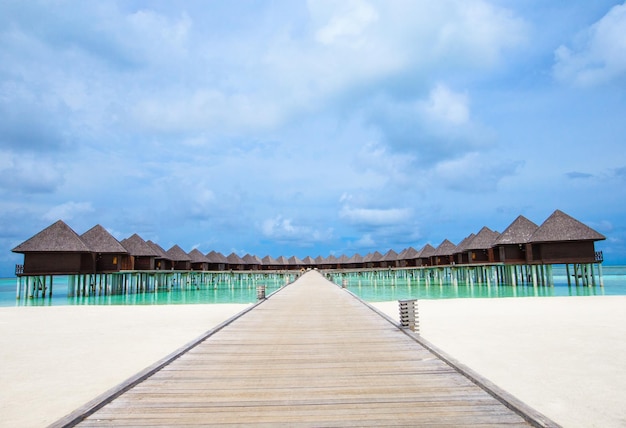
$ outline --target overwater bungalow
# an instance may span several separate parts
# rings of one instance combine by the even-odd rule
[[[172,266],[173,270],[186,271],[191,270],[191,258],[179,245],[174,245],[166,251],[167,256],[172,260]]]
[[[419,252],[419,262],[418,266],[431,266],[431,259],[434,255],[435,251],[435,248],[430,244],[425,244]]]
[[[123,270],[128,270],[132,267],[129,253],[116,238],[111,235],[102,225],[97,225],[80,235],[81,240],[85,243],[92,253],[94,273],[101,273],[117,272]]]
[[[150,240],[145,242],[158,254],[155,258],[155,269],[160,270],[169,270],[173,269],[173,263],[171,259],[167,254],[167,253],[161,246],[154,242]]]
[[[244,263],[244,270],[254,270],[254,271],[263,269],[262,268],[262,260],[256,256],[254,256],[250,254],[246,254],[242,259]]]
[[[304,264],[307,268],[313,268],[317,266],[317,264],[315,260],[310,256],[306,256],[306,257],[302,259],[302,260]]]
[[[317,267],[322,269],[325,264],[325,258],[320,255],[319,255],[314,259]]]
[[[122,246],[126,249],[130,256],[131,262],[131,270],[155,270],[155,261],[159,254],[144,240],[136,233],[131,236],[121,241]]]
[[[413,267],[417,266],[417,261],[419,258],[419,253],[416,249],[412,247],[408,247],[399,253],[398,257],[399,261],[400,267]]]
[[[206,256],[208,260],[208,269],[212,271],[224,271],[229,269],[229,264],[228,260],[222,253],[214,251],[210,251]]]
[[[188,254],[191,259],[191,269],[194,271],[207,271],[208,269],[209,261],[207,257],[201,252],[196,248],[195,248],[188,253]]]
[[[229,269],[233,270],[237,270],[239,271],[244,270],[245,265],[245,261],[234,252],[233,252],[226,257],[228,262]]]
[[[549,264],[563,264],[572,263],[589,264],[602,261],[602,255],[595,252],[595,242],[606,239],[606,237],[579,221],[559,210],[557,210],[537,228],[529,240],[531,254],[526,256],[534,263]]]
[[[59,220],[11,250],[12,252],[24,254],[24,262],[21,269],[16,269],[18,275],[57,274],[68,274],[91,273],[95,270],[91,250],[78,234],[65,223]]]
[[[392,249],[390,249],[382,258],[380,265],[383,268],[393,268],[398,266],[398,253]]]
[[[336,259],[337,268],[342,269],[344,269],[348,267],[350,258],[347,255],[343,254]]]
[[[456,250],[456,245],[447,239],[445,239],[435,250],[431,257],[430,256],[432,266],[443,266],[453,264],[454,261],[453,256]]]
[[[288,260],[288,268],[291,269],[296,270],[305,267],[305,265],[303,261],[297,257],[295,256],[291,256]]]
[[[468,263],[473,264],[493,263],[499,261],[499,253],[495,255],[493,248],[495,241],[501,235],[497,232],[493,231],[486,226],[484,226],[470,241],[466,243],[464,250],[468,256]]]
[[[476,235],[473,233],[471,233],[458,244],[456,250],[455,254],[453,255],[454,259],[457,264],[469,264],[469,254],[466,248],[467,246]]]
[[[276,259],[269,255],[266,255],[266,256],[262,258],[262,269],[265,270],[281,270],[283,267],[279,265],[279,263]]]
[[[322,265],[324,269],[335,269],[338,267],[337,262],[337,257],[331,254],[329,256],[325,258],[323,263]]]
[[[527,247],[531,245],[529,242],[532,236],[539,226],[522,215],[519,215],[502,233],[494,242],[494,253],[498,253],[500,262],[511,264],[530,264],[532,261],[527,256],[532,254],[532,250],[527,252]]]
[[[345,268],[350,269],[358,269],[363,267],[364,265],[363,258],[360,254],[356,253],[347,260]]]
[[[364,258],[365,267],[368,268],[380,268],[383,257],[383,256],[380,252],[376,251],[372,253],[368,253]]]
[[[284,256],[280,255],[282,256],[277,257],[276,260],[278,263],[281,269],[289,269],[289,263],[288,259]]]

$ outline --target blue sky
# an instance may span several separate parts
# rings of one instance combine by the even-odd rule
[[[60,218],[80,234],[99,223],[120,240],[136,232],[167,249],[176,243],[186,250],[279,256],[338,255],[437,245],[446,238],[456,243],[485,226],[502,232],[520,213],[539,224],[559,208],[608,237],[596,247],[604,251],[606,263],[626,263],[626,2],[598,0],[509,1],[505,0],[343,1],[109,1],[105,2],[0,0],[0,249],[0,275],[9,276],[22,258],[9,250]]]

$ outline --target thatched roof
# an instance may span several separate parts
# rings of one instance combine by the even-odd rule
[[[279,265],[288,265],[289,263],[289,262],[285,256],[280,256],[276,259]]]
[[[214,251],[210,251],[206,256],[210,263],[217,264],[227,264],[228,262],[227,258],[226,258],[222,253]]]
[[[398,260],[398,253],[396,252],[392,249],[390,249],[383,257],[382,261],[394,261]]]
[[[447,239],[446,239],[435,249],[434,256],[448,256],[454,254],[456,250],[456,245]]]
[[[171,258],[161,246],[150,240],[146,241],[146,243],[157,253],[158,253],[157,259],[171,260]]]
[[[207,257],[201,252],[196,248],[195,248],[188,253],[192,263],[207,263],[208,261]]]
[[[11,250],[17,253],[42,252],[73,252],[88,253],[90,250],[86,243],[66,224],[63,221],[59,220]]]
[[[343,254],[341,256],[337,258],[336,263],[339,264],[348,264],[350,259],[347,255]]]
[[[166,251],[167,256],[173,261],[178,262],[192,261],[190,257],[182,248],[177,245],[173,245],[171,248]]]
[[[315,260],[316,264],[321,265],[322,265],[326,263],[326,259],[320,255],[315,258]]]
[[[607,239],[602,235],[579,221],[557,209],[533,234],[529,241],[534,243],[545,242],[572,241],[597,241]]]
[[[302,261],[307,265],[312,266],[317,264],[315,260],[310,256],[306,256]]]
[[[467,250],[467,246],[476,235],[472,233],[466,237],[458,244],[456,249],[456,253],[461,253]]]
[[[304,263],[302,260],[295,256],[291,256],[288,260],[288,264],[293,266],[304,265]]]
[[[249,255],[251,254],[246,254],[242,259],[246,265],[261,265],[263,264],[261,258],[260,260],[257,256]]]
[[[331,254],[325,259],[325,263],[328,264],[336,264],[338,261],[337,257],[332,254]]]
[[[492,230],[485,226],[470,241],[466,243],[465,248],[466,251],[475,250],[482,250],[492,248],[496,239],[499,237],[499,233]]]
[[[270,255],[266,255],[266,256],[262,258],[262,264],[268,266],[277,265],[279,264],[278,261],[271,256]]]
[[[348,263],[351,264],[359,264],[363,263],[364,258],[360,254],[356,253],[351,257],[349,258]]]
[[[231,254],[226,257],[227,258],[227,262],[232,265],[241,265],[245,264],[245,263],[242,258],[238,256],[235,252],[232,252]]]
[[[412,247],[409,247],[405,249],[400,253],[399,252],[398,259],[401,260],[408,260],[415,259],[419,257],[419,253],[416,249]]]
[[[495,241],[493,245],[506,245],[523,244],[528,243],[533,233],[540,227],[522,215],[520,215],[505,229]]]
[[[121,243],[131,256],[138,256],[155,257],[159,256],[158,252],[155,250],[144,240],[136,233],[132,235],[132,236],[121,241]]]
[[[432,245],[428,244],[427,244],[420,250],[419,255],[420,253],[420,258],[427,258],[432,256],[435,255],[435,249]]]
[[[364,258],[364,263],[377,262],[382,261],[383,257],[383,256],[380,252],[376,251],[372,253],[368,253]]]
[[[87,231],[80,236],[81,240],[87,245],[92,252],[97,253],[103,253],[122,254],[127,253],[127,251],[118,240],[109,233],[105,228],[98,224]]]

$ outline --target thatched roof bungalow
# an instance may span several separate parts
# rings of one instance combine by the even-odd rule
[[[392,249],[390,249],[382,258],[381,263],[381,267],[386,268],[390,268],[397,267],[398,265],[398,253]]]
[[[349,258],[348,259],[346,263],[345,267],[349,269],[355,269],[362,268],[364,265],[363,258],[360,254],[356,253],[354,255]]]
[[[234,252],[231,253],[231,254],[226,257],[228,262],[229,269],[234,270],[244,270],[245,265],[245,261]]]
[[[456,245],[447,239],[445,239],[435,250],[431,257],[431,265],[436,266],[440,266],[453,264],[454,260],[453,255],[456,251]]]
[[[468,256],[468,263],[475,263],[480,264],[497,262],[499,258],[499,253],[494,255],[493,247],[496,240],[500,234],[492,230],[485,226],[464,246],[464,252],[466,252]]]
[[[603,235],[570,216],[557,209],[545,222],[541,224],[529,239],[531,254],[526,256],[534,263],[551,264],[582,263],[593,263],[601,261],[595,251],[594,242],[606,239]]]
[[[172,268],[175,270],[186,271],[191,269],[191,258],[179,245],[174,245],[166,251],[167,256],[169,257],[172,262]]]
[[[247,270],[261,270],[262,268],[262,260],[256,256],[254,256],[250,254],[246,254],[246,255],[242,257],[242,259],[244,263],[244,269]]]
[[[419,252],[419,257],[418,266],[431,266],[431,258],[434,256],[435,252],[435,248],[430,244],[425,244]]]
[[[154,242],[150,240],[145,242],[158,254],[155,259],[155,269],[160,270],[171,270],[173,267],[173,263],[170,257],[167,253],[161,246]]]
[[[363,259],[366,268],[380,268],[382,262],[383,256],[380,252],[376,251],[372,253],[368,253],[365,257],[364,255],[364,261]]]
[[[191,269],[194,271],[207,271],[208,269],[209,261],[207,257],[200,251],[196,247],[188,253],[191,260]]]
[[[206,256],[208,260],[208,269],[212,271],[224,271],[228,269],[228,260],[222,253],[214,251],[210,251]]]
[[[155,270],[155,261],[159,254],[144,240],[136,233],[131,236],[122,240],[121,243],[131,256],[131,270]]]
[[[276,259],[269,255],[266,255],[266,256],[262,258],[262,269],[265,270],[279,270],[284,269],[284,265],[283,267]]]
[[[522,215],[519,215],[502,233],[494,242],[494,253],[498,253],[500,262],[511,264],[527,264],[531,262],[527,256],[532,255],[532,251],[527,251],[527,247],[530,246],[529,242],[532,236],[539,226]]]
[[[308,267],[315,267],[317,264],[315,260],[310,256],[306,256],[306,257],[302,259],[303,263]]]
[[[63,221],[59,220],[12,249],[13,252],[24,254],[24,264],[22,274],[26,275],[35,274],[67,274],[90,273],[94,271],[92,252],[84,241]]]
[[[302,260],[295,256],[291,256],[288,260],[288,268],[291,269],[299,269],[304,268],[305,264]]]
[[[402,267],[413,267],[417,266],[417,262],[419,258],[419,253],[416,249],[412,247],[408,247],[402,251],[398,255],[399,265]]]
[[[458,244],[454,256],[453,254],[454,259],[457,264],[469,264],[469,254],[466,250],[467,246],[476,235],[472,233],[466,237]]]
[[[131,261],[128,252],[117,239],[110,234],[105,228],[98,224],[87,231],[80,236],[81,240],[85,243],[92,253],[94,271],[98,273],[113,272],[117,272],[121,270],[127,270],[131,268]]]

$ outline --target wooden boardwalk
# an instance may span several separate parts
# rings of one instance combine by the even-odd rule
[[[58,422],[55,426],[71,426],[78,422],[82,426],[219,426],[225,425],[290,426],[484,426],[557,426],[519,403],[522,411],[513,411],[391,322],[313,270],[213,333],[185,352],[142,376]]]

